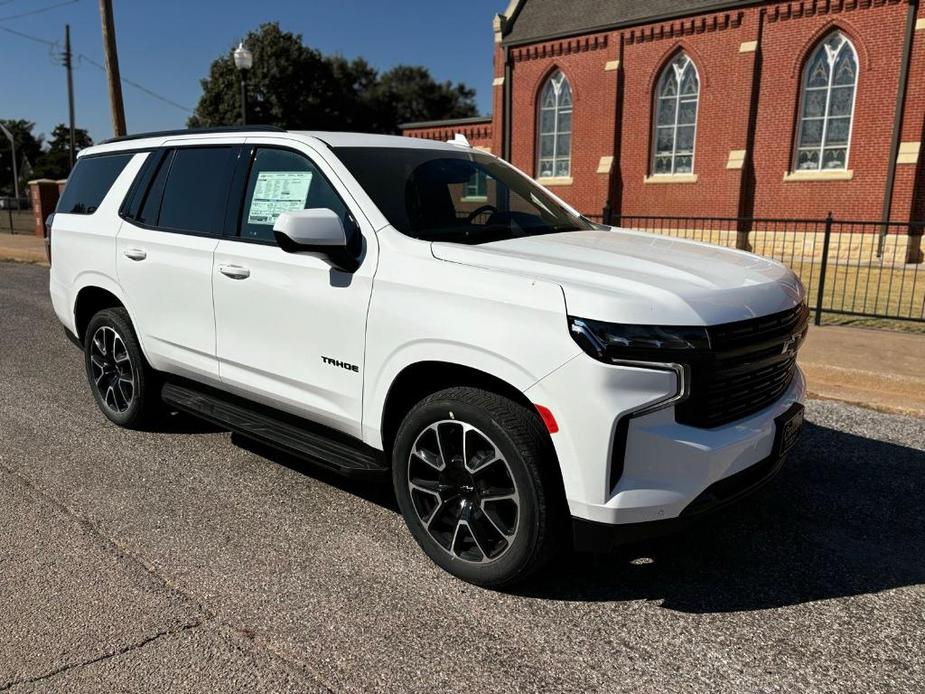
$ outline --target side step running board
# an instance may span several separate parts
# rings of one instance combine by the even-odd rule
[[[388,471],[384,454],[347,435],[229,394],[191,383],[167,382],[162,389],[162,398],[168,405],[226,428],[264,444],[318,464],[337,473],[353,477],[376,477]]]

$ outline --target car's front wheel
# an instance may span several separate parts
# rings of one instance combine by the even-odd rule
[[[91,390],[98,405],[105,416],[118,425],[127,428],[146,428],[160,415],[162,406],[157,387],[157,377],[146,361],[127,312],[124,308],[107,308],[97,313],[91,318],[86,331],[84,343],[86,373]]]
[[[450,573],[477,585],[501,587],[524,579],[550,559],[560,547],[565,516],[563,496],[549,437],[534,411],[499,394],[468,387],[455,387],[430,395],[415,406],[401,423],[393,449],[393,479],[398,503],[411,532],[428,556]]]

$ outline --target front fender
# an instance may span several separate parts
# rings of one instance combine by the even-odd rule
[[[363,431],[364,442],[381,449],[383,445],[381,427],[385,404],[393,383],[405,369],[423,362],[437,362],[466,367],[484,373],[500,380],[524,393],[546,374],[537,375],[529,372],[521,363],[507,356],[495,353],[477,346],[448,340],[430,339],[421,339],[405,344],[394,352],[382,366],[367,390],[364,398]]]

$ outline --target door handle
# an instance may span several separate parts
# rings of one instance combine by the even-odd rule
[[[145,259],[147,255],[144,250],[131,248],[124,250],[124,255],[128,258],[134,261],[141,261]]]
[[[250,275],[250,270],[244,267],[233,265],[220,265],[219,270],[222,274],[232,279],[240,280],[247,279]]]

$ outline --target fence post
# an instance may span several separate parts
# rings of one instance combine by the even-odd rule
[[[830,240],[833,224],[833,214],[829,212],[825,222],[824,239],[822,253],[822,262],[820,270],[817,298],[815,309],[815,318],[814,322],[816,326],[821,325],[821,317],[827,267],[830,244]]]

